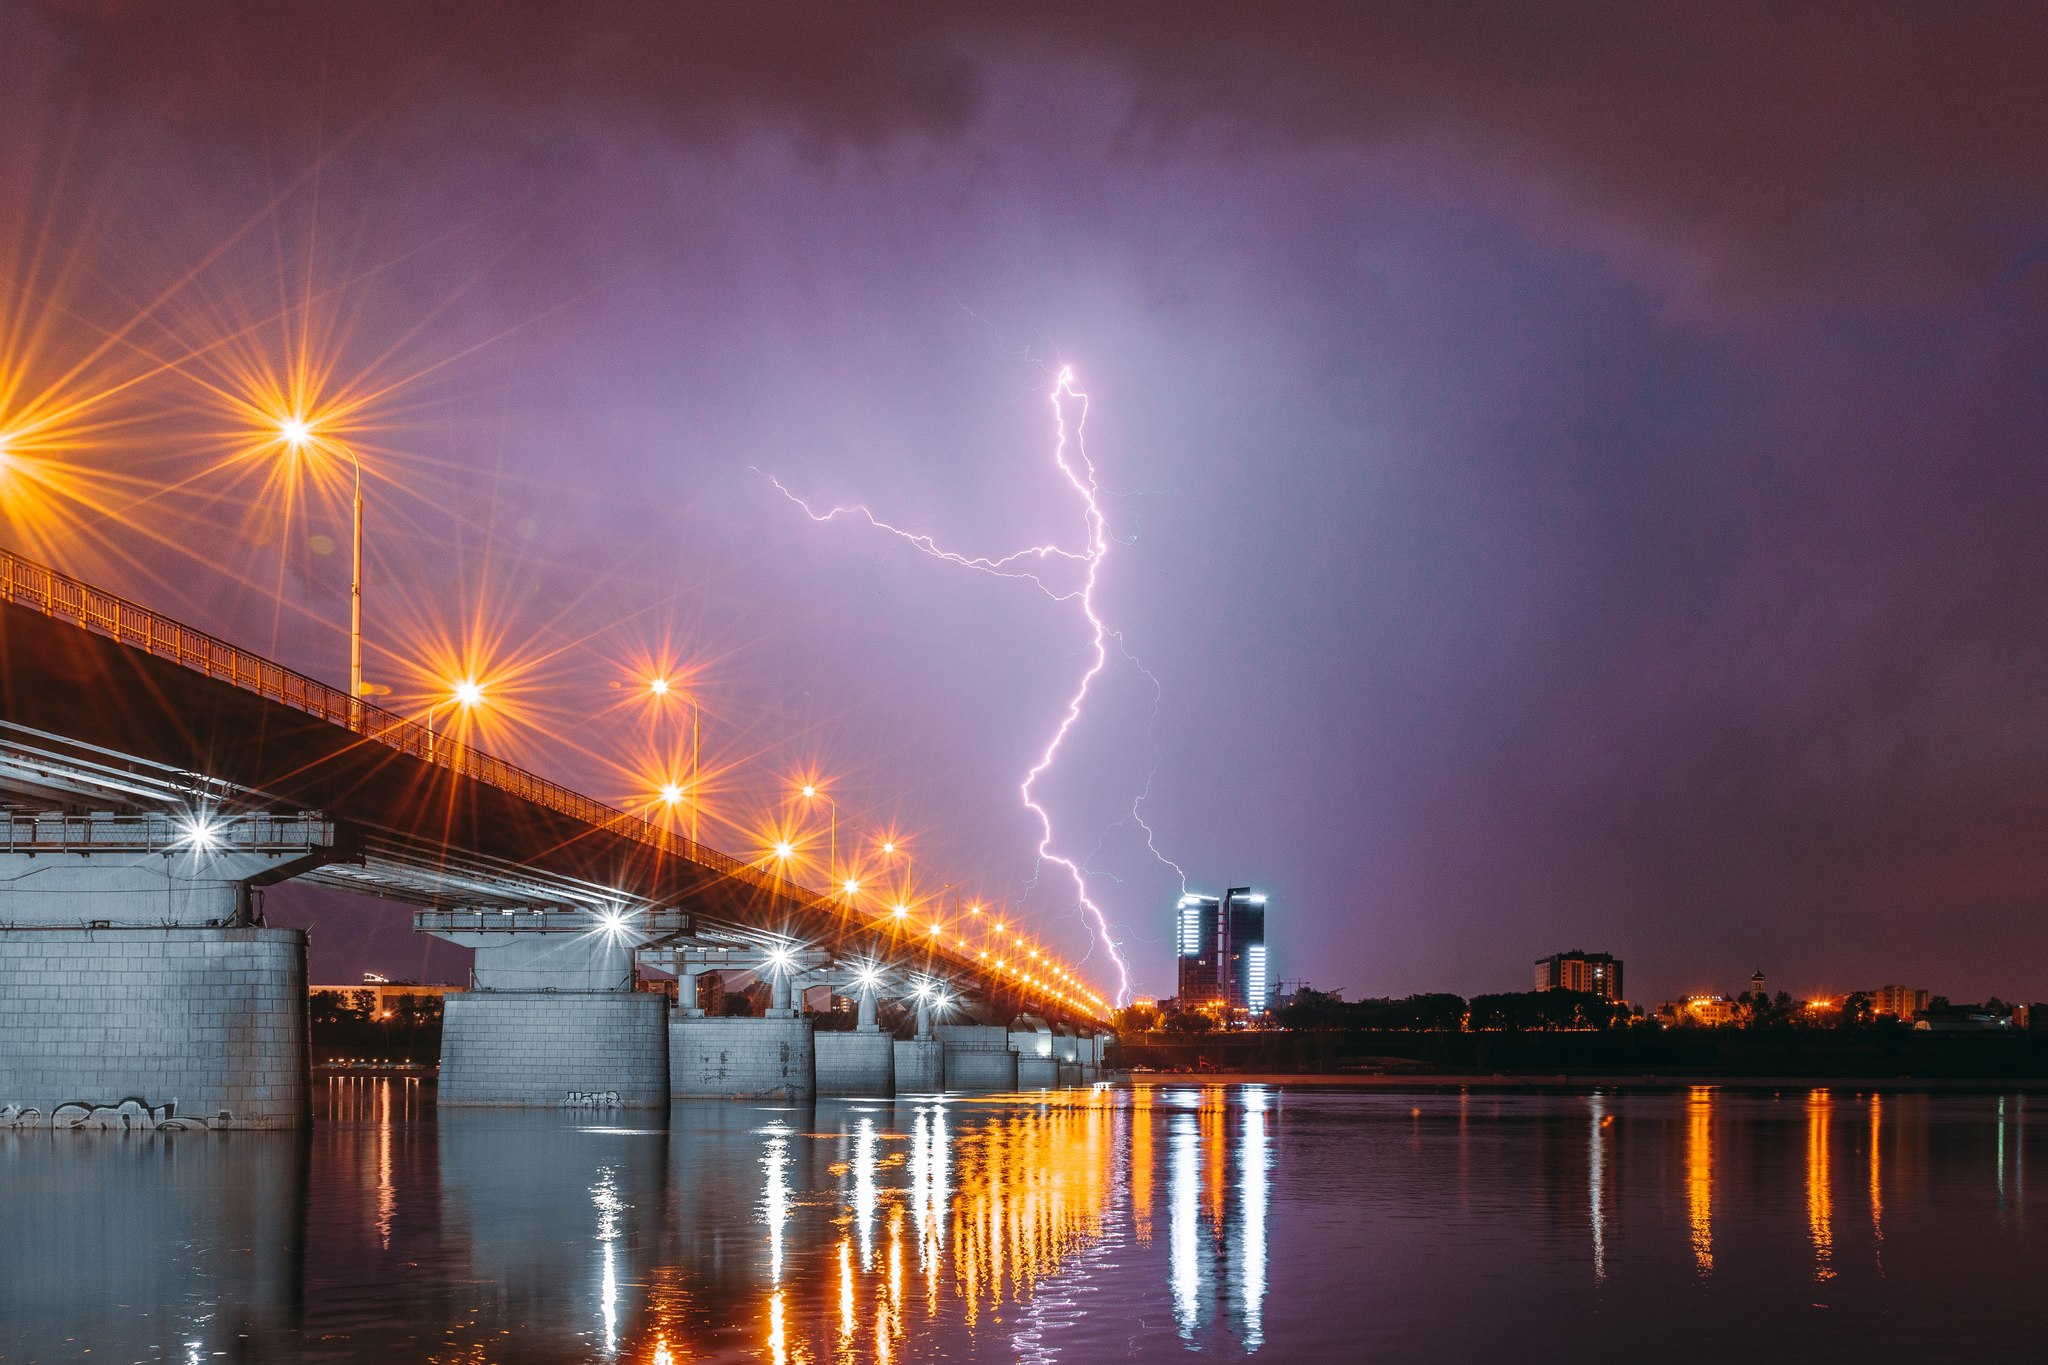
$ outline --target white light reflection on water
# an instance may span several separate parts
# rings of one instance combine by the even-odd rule
[[[785,1248],[784,1243],[790,1203],[789,1170],[790,1161],[789,1140],[791,1129],[786,1125],[777,1122],[762,1130],[767,1138],[763,1153],[764,1185],[761,1205],[763,1218],[768,1230],[771,1284],[779,1288],[783,1275]],[[780,1318],[780,1299],[778,1294],[775,1300],[778,1339]]]
[[[861,1264],[864,1271],[873,1270],[873,1241],[878,1197],[876,1183],[877,1137],[873,1119],[863,1116],[859,1121],[854,1154],[854,1211],[859,1240]]]
[[[604,1337],[604,1352],[609,1357],[616,1356],[618,1349],[618,1302],[619,1292],[616,1262],[619,1215],[623,1205],[618,1195],[614,1167],[599,1167],[599,1180],[589,1191],[598,1216],[596,1238],[602,1249],[602,1263],[600,1293],[600,1311]]]
[[[1191,1339],[1198,1323],[1201,1285],[1197,1234],[1202,1156],[1197,1118],[1193,1113],[1179,1112],[1172,1119],[1170,1174],[1170,1224],[1169,1245],[1170,1279],[1177,1319],[1183,1338]]]
[[[917,1107],[913,1119],[913,1132],[910,1159],[911,1203],[918,1241],[919,1266],[925,1277],[928,1312],[935,1316],[939,1310],[940,1274],[946,1244],[946,1215],[949,1199],[948,1132],[943,1104]]]
[[[1244,1317],[1244,1346],[1248,1353],[1257,1351],[1263,1343],[1263,1304],[1266,1288],[1267,1262],[1266,1234],[1269,1154],[1266,1127],[1267,1095],[1264,1087],[1246,1087],[1241,1094],[1244,1110],[1240,1157],[1240,1178],[1242,1194],[1242,1275],[1241,1292]]]
[[[1605,1237],[1603,1204],[1605,1187],[1606,1139],[1605,1129],[1608,1119],[1605,1097],[1597,1092],[1590,1097],[1589,1197],[1594,1275],[1596,1283],[1605,1281]]]

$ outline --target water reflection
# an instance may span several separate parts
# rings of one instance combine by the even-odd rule
[[[1596,1283],[1606,1279],[1604,1199],[1606,1178],[1607,1140],[1606,1128],[1610,1118],[1607,1112],[1605,1096],[1596,1092],[1590,1099],[1589,1175],[1588,1184],[1594,1276]]]
[[[1882,1173],[1883,1102],[1880,1095],[1873,1093],[1869,1098],[1868,1176],[1869,1200],[1872,1234],[1878,1268],[1882,1272],[1882,1248],[1884,1239]]]
[[[1692,1088],[1687,1103],[1686,1178],[1690,1238],[1696,1273],[1703,1278],[1710,1276],[1714,1267],[1712,1218],[1713,1180],[1712,1111],[1712,1088],[1701,1086]]]
[[[1807,1097],[1807,1203],[1810,1238],[1812,1243],[1814,1280],[1824,1282],[1834,1278],[1833,1206],[1829,1142],[1832,1101],[1828,1091],[1816,1088]]]
[[[1982,1357],[2048,1319],[2035,1302],[2044,1257],[2025,1240],[2026,1107],[2016,1098],[1747,1093],[1703,1086],[1667,1095],[1308,1094],[1244,1085],[1008,1097],[677,1106],[665,1121],[468,1110],[437,1116],[416,1085],[380,1080],[331,1087],[313,1136],[0,1133],[0,1357],[159,1359],[346,1359],[868,1362],[1055,1361],[1255,1354],[1274,1359],[1507,1358],[1533,1313],[1598,1314],[1617,1356],[1636,1359],[1670,1337],[1738,1355],[1750,1320],[1789,1356],[1888,1358],[1900,1340],[1940,1340]],[[1829,1285],[1826,1330],[1809,1322],[1817,1281]],[[1867,1185],[1870,1221],[1837,1207]]]

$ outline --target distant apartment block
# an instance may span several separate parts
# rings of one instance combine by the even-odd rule
[[[1625,1000],[1622,961],[1607,953],[1590,953],[1575,950],[1536,960],[1534,975],[1535,991],[1562,990],[1593,994],[1610,1001]]]
[[[1176,908],[1177,979],[1179,999],[1185,1009],[1214,1004],[1263,1014],[1270,1005],[1270,983],[1265,930],[1267,895],[1248,887],[1230,888],[1221,898],[1190,893],[1180,898]]]
[[[1886,985],[1869,992],[1873,1014],[1894,1016],[1909,1021],[1928,1007],[1930,997],[1927,989],[1890,985]]]

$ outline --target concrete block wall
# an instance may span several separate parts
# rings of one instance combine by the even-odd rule
[[[942,1043],[944,1088],[948,1090],[1002,1092],[1012,1091],[1018,1088],[1018,1057],[1006,1047],[991,1048],[964,1044]]]
[[[1060,1084],[1060,1065],[1055,1057],[1035,1055],[1019,1055],[1016,1062],[1017,1088],[1024,1089],[1053,1088]]]
[[[813,1022],[808,1017],[692,1017],[670,1014],[670,1093],[677,1098],[809,1098],[816,1094]]]
[[[305,937],[301,930],[246,927],[0,929],[0,1127],[191,1128],[291,1128],[311,1123]]]
[[[894,1055],[897,1044],[892,1035],[879,1031],[832,1031],[813,1034],[816,1094],[888,1098],[895,1093]]]
[[[663,995],[640,992],[474,991],[446,996],[438,1100],[441,1105],[492,1105],[526,1107],[619,1108],[666,1106],[668,1099],[667,1001]]]
[[[935,1039],[895,1040],[893,1046],[893,1057],[895,1092],[899,1094],[933,1093],[944,1089],[943,1045]]]

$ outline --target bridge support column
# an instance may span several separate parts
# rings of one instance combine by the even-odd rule
[[[895,1091],[899,1094],[913,1094],[937,1092],[945,1088],[943,1046],[936,1038],[926,1036],[893,1042],[893,1060]]]
[[[476,950],[471,990],[446,996],[438,1100],[444,1106],[615,1108],[665,1107],[668,1099],[668,1035],[666,995],[635,990],[634,950],[651,932],[672,931],[662,912],[631,918],[632,929],[610,928],[580,909],[513,912],[426,911],[416,915],[414,927]]]
[[[895,1038],[879,1029],[875,982],[871,975],[865,979],[856,976],[852,985],[856,993],[856,1028],[849,1032],[820,1032],[814,1039],[817,1094],[887,1098],[895,1095]]]
[[[331,857],[332,827],[317,818],[185,820],[156,816],[0,820],[0,1048],[0,1127],[191,1128],[290,1128],[311,1122],[304,932],[262,927],[252,914],[251,888],[285,878]]]
[[[896,1092],[895,1038],[877,1029],[817,1033],[814,1039],[817,1093],[824,1095],[888,1098]]]
[[[1018,1056],[1010,1050],[1007,1030],[1000,1026],[940,1025],[934,1030],[943,1052],[943,1080],[945,1090],[1004,1092],[1017,1090],[1019,1082]]]
[[[1055,1049],[1056,1037],[1051,1027],[1043,1020],[1026,1013],[1017,1017],[1010,1025],[1007,1041],[1009,1047],[1017,1056],[1017,1085],[1023,1089],[1055,1088],[1060,1085],[1059,1059]]]
[[[670,1020],[669,1093],[676,1098],[745,1098],[808,1099],[816,1094],[813,1020],[788,1011],[783,1016],[714,1018],[677,1015]]]

